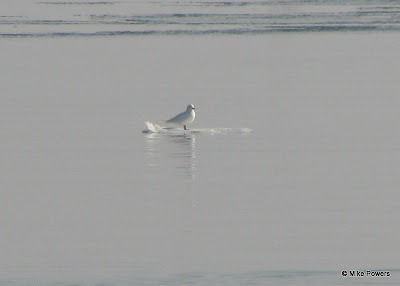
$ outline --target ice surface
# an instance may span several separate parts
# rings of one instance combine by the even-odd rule
[[[156,133],[174,135],[178,134],[197,133],[214,135],[215,134],[248,134],[253,132],[253,130],[249,128],[223,128],[219,127],[215,128],[188,128],[186,131],[181,128],[177,128],[163,127],[157,124],[150,121],[145,121],[146,128],[141,133]]]

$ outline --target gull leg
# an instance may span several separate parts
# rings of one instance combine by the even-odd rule
[[[187,130],[186,125],[184,125],[184,130]]]

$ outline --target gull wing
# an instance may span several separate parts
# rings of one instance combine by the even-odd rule
[[[183,120],[184,120],[186,116],[186,112],[183,112],[170,119],[165,122],[169,123],[178,123]]]

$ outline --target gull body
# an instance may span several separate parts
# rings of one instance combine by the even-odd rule
[[[195,112],[195,108],[193,104],[189,104],[187,107],[186,111],[177,115],[174,117],[166,121],[166,123],[169,123],[181,126],[183,126],[184,130],[188,130],[186,129],[186,125],[192,123],[194,120],[196,115]]]

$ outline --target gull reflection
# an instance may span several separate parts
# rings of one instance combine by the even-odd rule
[[[196,177],[196,138],[195,134],[168,134],[150,133],[145,135],[146,141],[146,152],[147,166],[150,168],[161,168],[167,164],[167,167],[174,166],[178,176],[190,177],[193,181]]]

